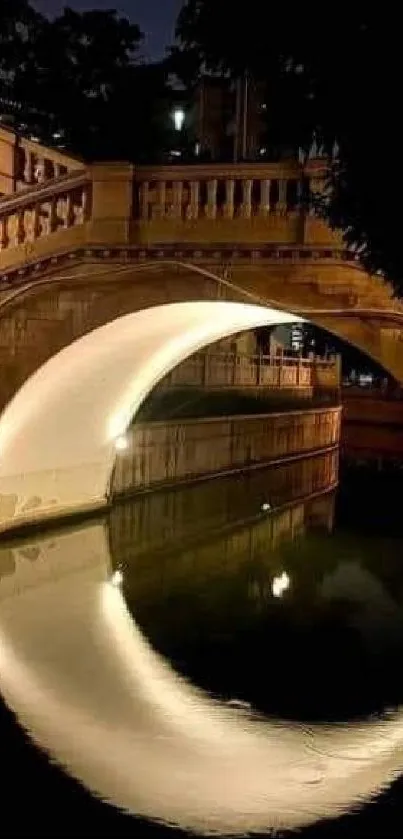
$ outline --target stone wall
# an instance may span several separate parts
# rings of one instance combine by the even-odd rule
[[[375,389],[349,389],[345,388],[343,392],[343,417],[341,437],[341,449],[344,459],[353,463],[364,463],[381,467],[391,462],[401,463],[403,459],[403,400],[393,393],[389,394]]]
[[[266,463],[338,446],[340,433],[340,407],[264,415],[244,416],[135,424],[129,431],[125,441],[126,449],[118,452],[112,484],[112,494],[117,495],[150,488],[158,485],[193,479],[256,466]]]

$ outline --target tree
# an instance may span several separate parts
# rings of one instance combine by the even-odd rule
[[[35,12],[26,0],[0,0],[0,98],[2,109],[7,108],[17,112],[23,103],[15,100],[23,80],[26,76],[27,68],[31,60],[33,46],[35,43],[41,16]]]
[[[403,126],[399,113],[401,68],[400,28],[397,16],[389,7],[339,4],[329,19],[319,6],[272,4],[249,0],[247,4],[235,4],[230,0],[187,0],[178,18],[177,31],[180,46],[173,54],[177,72],[184,76],[203,70],[230,74],[237,78],[246,72],[266,82],[268,93],[268,117],[272,131],[283,143],[308,150],[314,136],[328,163],[327,187],[318,205],[318,210],[326,215],[331,225],[342,229],[348,247],[356,251],[365,269],[390,279],[397,294],[403,295],[403,250],[400,244],[400,206],[403,189],[403,171],[396,158],[402,146]],[[337,157],[332,157],[336,145]]]
[[[121,124],[116,124],[117,115],[122,117],[123,91],[130,97],[133,73],[142,36],[139,27],[118,16],[114,11],[92,11],[80,13],[67,8],[61,16],[51,21],[42,18],[40,29],[30,67],[23,81],[24,89],[22,93],[36,111],[42,115],[42,130],[47,133],[62,131],[68,145],[86,157],[109,156],[113,148],[114,137],[117,153],[123,133]],[[126,115],[128,110],[126,97]]]
[[[163,64],[146,64],[141,59],[140,49],[143,37],[139,27],[111,10],[107,11],[94,10],[80,13],[68,8],[57,18],[50,20],[35,12],[26,0],[0,0],[0,10],[3,14],[0,20],[0,95],[16,125],[24,124],[45,143],[61,142],[75,153],[89,160],[102,159],[156,160],[168,141],[165,135],[169,133],[167,72]]]

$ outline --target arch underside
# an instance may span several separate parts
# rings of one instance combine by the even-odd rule
[[[118,318],[78,339],[53,356],[25,382],[0,417],[0,525],[3,530],[11,526],[102,508],[107,504],[110,482],[116,451],[116,442],[126,430],[141,403],[152,389],[172,368],[203,346],[237,332],[261,326],[295,321],[295,316],[251,304],[199,300],[144,309]]]
[[[283,273],[245,270],[234,272],[233,283],[216,276],[217,266],[205,271],[193,265],[161,262],[136,265],[81,263],[73,264],[61,274],[48,276],[28,284],[13,292],[4,292],[0,297],[0,357],[2,374],[0,378],[0,411],[6,405],[27,379],[46,361],[66,346],[91,331],[121,316],[146,308],[163,304],[196,300],[226,300],[263,305],[304,316],[308,320],[345,340],[369,356],[398,381],[403,381],[403,356],[401,339],[403,335],[403,313],[376,309],[373,314],[360,314],[359,310],[346,307],[345,294],[341,293],[330,307],[320,288],[313,292],[310,283],[287,281]]]
[[[236,332],[259,326],[297,321],[296,315],[263,305],[264,297],[250,290],[242,294],[207,270],[173,264],[103,267],[82,265],[78,271],[37,282],[1,304],[0,331],[3,369],[1,403],[7,405],[0,419],[0,528],[72,512],[96,509],[105,505],[115,454],[115,439],[131,421],[139,405],[159,379],[186,357],[206,345]],[[363,329],[361,320],[334,314],[328,317],[321,312],[317,317],[310,312],[309,319],[323,326],[341,336],[345,333],[361,349],[376,357],[375,331],[370,325]]]

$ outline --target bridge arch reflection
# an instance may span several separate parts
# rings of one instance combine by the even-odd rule
[[[18,563],[18,586],[11,592],[5,576],[0,583],[0,676],[3,695],[33,738],[75,777],[104,799],[131,812],[207,834],[219,831],[237,835],[271,828],[304,826],[321,817],[335,816],[361,802],[392,781],[401,768],[403,757],[403,719],[401,710],[381,720],[372,719],[348,726],[301,726],[278,720],[263,720],[218,702],[179,677],[167,662],[153,650],[128,612],[119,588],[112,584],[112,566],[104,524],[95,522],[83,528],[27,541]],[[42,566],[34,584],[29,550],[40,550],[34,565]],[[0,548],[0,565],[9,559]],[[72,567],[71,557],[81,558]]]

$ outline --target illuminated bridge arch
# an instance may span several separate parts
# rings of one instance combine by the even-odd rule
[[[167,372],[198,349],[237,332],[266,325],[294,322],[306,318],[345,339],[394,372],[379,341],[380,323],[400,327],[403,316],[398,312],[301,308],[277,295],[271,299],[263,297],[263,289],[229,281],[200,266],[172,261],[91,269],[45,277],[0,298],[0,349],[3,353],[0,383],[0,406],[7,406],[0,418],[0,529],[75,512],[101,508],[106,504],[116,451],[116,441],[131,421],[143,399]],[[400,350],[399,365],[402,361],[399,341],[393,342],[393,352]]]
[[[29,378],[6,408],[0,419],[0,521],[3,528],[79,512],[101,509],[107,504],[109,489],[117,448],[137,409],[155,385],[174,367],[194,352],[211,343],[237,332],[261,326],[294,322],[302,319],[273,309],[247,304],[218,301],[196,301],[149,308],[124,316],[94,330],[71,344],[52,357]]]

